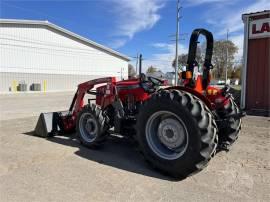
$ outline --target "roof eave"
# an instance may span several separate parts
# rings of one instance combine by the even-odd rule
[[[48,21],[29,20],[25,20],[7,19],[0,19],[0,23],[7,24],[23,24],[40,25],[47,26],[54,29],[69,35],[80,40],[85,42],[104,51],[116,56],[128,62],[130,59],[129,57],[118,52],[102,45],[95,42],[79,35],[75,33],[58,26]]]
[[[270,10],[263,10],[265,11],[261,11],[252,13],[248,13],[242,14],[242,21],[245,22],[247,18],[253,16],[257,16],[266,14],[270,14]]]

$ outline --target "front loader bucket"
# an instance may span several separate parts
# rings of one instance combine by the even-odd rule
[[[63,112],[50,112],[48,113],[41,113],[38,119],[37,125],[36,125],[35,129],[35,133],[37,136],[44,137],[48,137],[52,136],[56,133],[58,133],[62,131],[62,125],[63,127],[62,119],[61,117]]]

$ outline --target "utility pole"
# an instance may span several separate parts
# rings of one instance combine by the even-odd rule
[[[227,28],[226,42],[227,40],[226,51],[226,61],[225,76],[225,84],[227,84],[228,76],[228,39],[229,31]]]
[[[140,54],[139,57],[139,78],[141,82],[142,80],[141,76],[142,72],[142,54]]]
[[[180,6],[180,2],[181,1],[177,0],[177,6],[176,21],[176,46],[175,61],[175,86],[179,85],[178,84],[178,48],[179,32],[179,21],[180,17],[179,15],[181,7]]]
[[[138,58],[138,54],[137,52],[136,61],[136,76],[137,74],[138,66],[138,62],[139,56]]]

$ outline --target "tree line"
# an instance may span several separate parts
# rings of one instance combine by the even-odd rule
[[[214,42],[213,54],[212,59],[212,63],[214,67],[212,71],[212,77],[215,79],[225,79],[225,73],[226,65],[228,65],[228,78],[233,79],[240,79],[242,66],[243,66],[242,61],[239,61],[235,62],[235,55],[238,51],[238,49],[236,45],[231,41],[223,40],[218,40]],[[206,45],[205,43],[201,43],[203,44],[197,47],[196,61],[197,61],[199,65],[203,65],[204,60],[204,56]],[[180,54],[178,57],[178,61],[179,69],[186,65],[188,57],[188,54]],[[160,71],[157,67],[151,66],[147,69],[146,73],[152,73]],[[134,76],[135,72],[134,68],[131,64],[129,67],[129,73],[133,74]],[[173,59],[171,67],[175,68],[175,59]],[[228,48],[228,52],[227,54],[227,50]]]

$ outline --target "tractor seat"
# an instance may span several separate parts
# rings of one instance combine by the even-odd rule
[[[149,93],[153,93],[157,90],[153,87],[153,84],[151,82],[147,81],[143,82],[140,83],[140,84],[142,88],[143,88],[145,92]]]
[[[152,82],[148,81],[145,74],[143,73],[142,72],[140,76],[141,80],[140,85],[144,90],[145,92],[150,93],[154,93],[156,90],[153,85]]]

